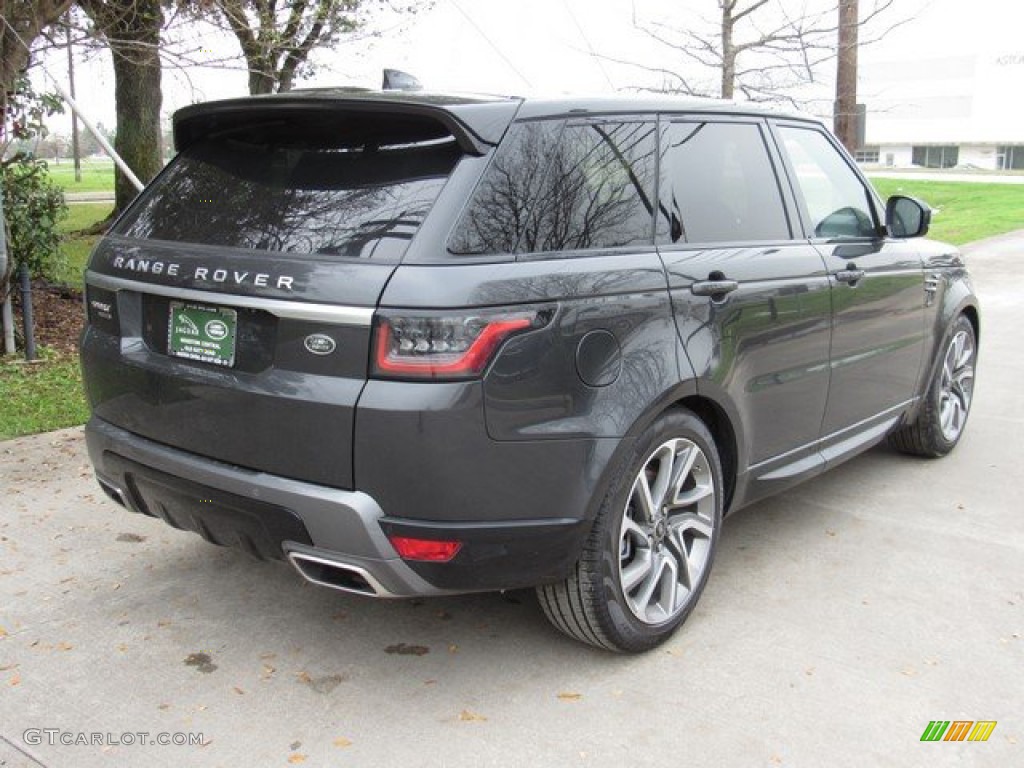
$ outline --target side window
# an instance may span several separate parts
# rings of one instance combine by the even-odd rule
[[[759,126],[752,123],[727,123],[680,121],[667,124],[663,139],[662,188],[657,221],[659,242],[706,243],[787,240],[791,235],[777,179]]]
[[[449,245],[454,253],[537,253],[647,245],[653,244],[654,151],[656,144],[656,122],[594,122],[566,126],[558,134],[549,123],[528,123],[514,126],[482,180]]]
[[[877,236],[877,230],[867,190],[837,150],[825,136],[818,130],[783,126],[778,129],[785,150],[796,177],[797,191],[809,220],[809,227],[815,238],[860,238]]]
[[[538,191],[558,142],[564,123],[560,121],[516,123],[511,126],[477,188],[469,205],[459,222],[448,246],[451,253],[463,255],[514,253],[529,224],[530,205]]]

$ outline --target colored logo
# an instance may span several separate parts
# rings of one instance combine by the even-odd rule
[[[997,725],[997,721],[930,721],[919,741],[987,741]]]

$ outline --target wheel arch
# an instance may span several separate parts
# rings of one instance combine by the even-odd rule
[[[672,406],[685,408],[696,415],[705,425],[711,433],[718,451],[722,469],[724,489],[723,511],[727,513],[733,500],[738,472],[738,446],[736,432],[726,410],[713,399],[700,395],[690,395],[677,400]]]

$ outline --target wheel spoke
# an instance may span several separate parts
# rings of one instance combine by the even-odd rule
[[[623,591],[627,597],[641,581],[650,574],[652,567],[652,553],[650,549],[636,550],[633,561],[621,570],[622,587]]]
[[[681,536],[686,533],[693,532],[704,538],[711,538],[713,531],[713,527],[710,519],[697,513],[682,513],[671,516],[669,520],[669,529],[675,535]]]
[[[652,491],[645,471],[641,470],[634,483],[632,494],[637,501],[639,506],[639,511],[647,522],[652,522],[655,516],[657,507],[652,496]]]
[[[631,535],[635,539],[635,543],[641,543],[646,545],[648,538],[648,532],[642,527],[631,517],[627,514],[624,518],[622,532],[622,536]]]
[[[647,616],[649,608],[655,593],[658,589],[668,563],[665,557],[659,553],[655,553],[651,567],[634,602],[634,606],[643,617]]]
[[[714,494],[714,490],[710,483],[700,483],[687,491],[677,494],[673,506],[678,508],[689,507],[706,498]]]

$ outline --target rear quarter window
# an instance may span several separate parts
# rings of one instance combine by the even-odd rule
[[[518,253],[529,254],[653,245],[654,154],[658,138],[655,121],[596,121],[566,125],[559,120],[514,124],[484,175],[448,246],[456,254]]]

